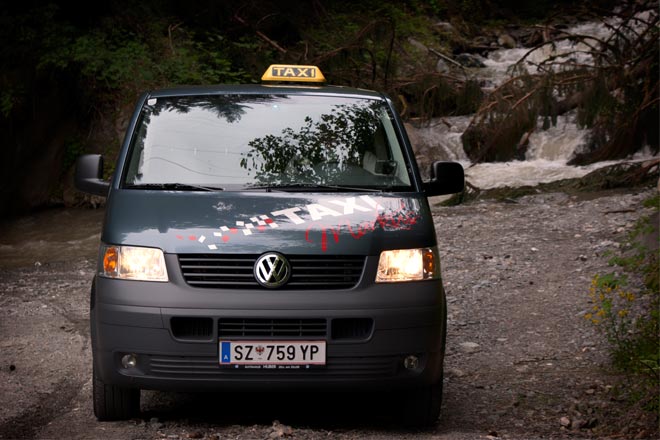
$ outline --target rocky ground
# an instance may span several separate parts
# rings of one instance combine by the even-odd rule
[[[606,252],[616,249],[643,210],[641,203],[653,190],[633,190],[574,196],[557,193],[529,195],[512,202],[478,201],[455,207],[434,207],[434,214],[443,261],[443,274],[449,301],[449,325],[443,413],[435,428],[413,432],[398,427],[393,409],[383,397],[357,394],[212,394],[198,395],[143,392],[143,418],[124,422],[96,423],[91,408],[91,358],[87,321],[88,290],[94,267],[92,251],[66,261],[0,269],[0,394],[4,403],[0,408],[0,438],[119,438],[123,439],[236,438],[315,438],[542,439],[576,438],[657,438],[659,428],[626,415],[626,404],[618,395],[619,378],[611,372],[601,335],[582,317],[590,308],[588,290],[593,275],[608,269]]]

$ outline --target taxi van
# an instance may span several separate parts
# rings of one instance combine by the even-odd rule
[[[188,391],[323,389],[391,390],[393,402],[400,402],[403,421],[411,425],[433,424],[438,418],[441,406],[447,311],[434,225],[427,197],[461,192],[465,179],[461,164],[435,161],[429,171],[430,181],[422,181],[402,122],[388,96],[372,91],[326,85],[322,72],[315,66],[270,65],[260,85],[225,85],[149,91],[141,96],[127,130],[111,181],[104,181],[101,155],[85,155],[78,158],[75,179],[78,190],[107,197],[96,276],[91,286],[90,319],[93,356],[93,408],[98,421],[126,419],[139,415],[141,389]]]

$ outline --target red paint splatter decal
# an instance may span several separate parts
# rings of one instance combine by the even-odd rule
[[[412,206],[406,204],[400,198],[400,206],[398,210],[386,209],[370,196],[365,195],[357,197],[350,197],[305,205],[297,206],[272,212],[268,215],[258,215],[249,217],[249,221],[238,220],[231,226],[223,225],[212,232],[212,237],[189,235],[188,240],[197,241],[211,250],[218,250],[218,245],[229,242],[232,236],[242,232],[243,236],[250,236],[257,231],[266,233],[269,229],[279,228],[278,224],[271,216],[285,217],[290,222],[296,225],[309,224],[304,233],[306,241],[310,243],[319,243],[323,252],[327,251],[329,245],[333,243],[339,243],[342,229],[347,230],[352,239],[358,240],[366,234],[373,231],[377,228],[388,231],[410,230],[419,220],[419,205],[415,199],[411,199]],[[359,213],[363,216],[365,212],[373,213],[373,218],[356,224],[349,219]],[[330,222],[328,218],[347,217],[347,219]],[[306,211],[311,221],[307,220],[299,215]],[[176,235],[176,239],[183,240],[183,235]],[[320,238],[316,235],[320,231]]]

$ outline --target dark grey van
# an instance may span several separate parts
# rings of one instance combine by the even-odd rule
[[[323,78],[319,70],[310,66],[271,66],[265,80],[297,82],[258,85],[185,88],[147,92],[138,101],[111,182],[102,181],[102,157],[86,154],[78,160],[76,179],[79,190],[108,197],[97,273],[91,288],[91,321],[94,411],[99,420],[125,419],[139,414],[140,389],[193,391],[302,388],[394,389],[402,399],[407,423],[430,424],[437,420],[440,411],[447,312],[436,237],[427,196],[460,192],[464,185],[463,169],[458,163],[434,162],[430,182],[422,182],[402,123],[388,97],[376,92],[301,82]]]

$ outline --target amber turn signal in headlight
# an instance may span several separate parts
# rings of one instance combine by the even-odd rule
[[[423,248],[421,249],[412,249],[390,250],[381,252],[377,271],[376,282],[394,282],[413,281],[431,279],[439,279],[440,275],[439,259],[436,248]]]
[[[164,259],[164,255],[162,249],[126,246],[115,246],[103,245],[101,248],[101,258],[102,266],[98,274],[105,277],[114,278],[147,281],[152,281],[167,282],[168,278]]]

